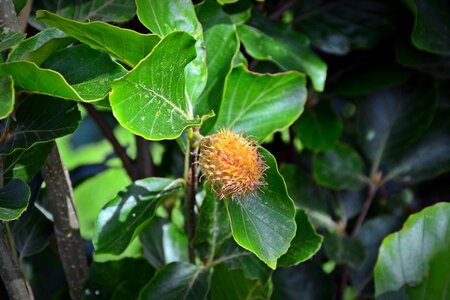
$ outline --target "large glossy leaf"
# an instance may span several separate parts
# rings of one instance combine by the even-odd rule
[[[325,152],[316,154],[313,159],[313,172],[316,182],[324,186],[336,189],[362,189],[368,181],[364,174],[364,164],[362,159],[358,153],[352,148],[344,144],[337,144],[332,150]]]
[[[169,300],[173,299],[188,300],[200,300],[205,299],[208,292],[211,278],[211,270],[198,266],[179,262],[167,265],[158,271],[152,279],[142,290],[139,296],[139,300],[152,299]]]
[[[23,181],[19,179],[13,179],[4,186],[0,191],[0,220],[4,221],[8,221],[16,219],[24,212],[28,205],[28,201],[30,196],[30,191],[28,185]]]
[[[4,155],[9,154],[17,150],[27,149],[38,143],[46,142],[71,133],[77,128],[80,118],[80,113],[75,102],[72,102],[41,95],[30,95],[20,106],[15,114],[16,118],[11,124],[9,128],[1,128],[2,133],[7,132],[5,140],[0,146],[0,154]]]
[[[26,61],[19,61],[7,63],[0,65],[0,75],[4,75],[8,74],[12,76],[17,87],[33,92],[68,99],[88,102],[102,100],[109,92],[111,81],[125,74],[126,70],[118,64],[112,61],[110,57],[106,54],[89,48],[83,45],[79,45],[59,51],[48,58],[41,68],[34,63]]]
[[[52,222],[45,217],[37,208],[33,207],[30,214],[25,214],[17,221],[11,227],[16,247],[19,254],[19,259],[21,262],[23,258],[33,255],[43,250],[48,244],[49,238],[54,233]]]
[[[339,138],[342,132],[343,126],[341,121],[337,115],[333,110],[328,103],[322,101],[317,106],[307,109],[296,122],[296,132],[305,147],[315,150],[330,150]]]
[[[219,24],[226,24],[230,25],[234,24],[229,15],[223,11],[222,7],[214,0],[207,0],[202,2],[195,6],[197,16],[202,25],[203,29],[205,32],[212,27]]]
[[[205,114],[211,110],[218,112],[221,102],[226,77],[231,70],[233,60],[239,48],[239,44],[234,25],[219,24],[208,29],[205,34],[206,61],[208,69],[208,78],[205,90],[195,102],[194,113],[200,115]]]
[[[262,283],[255,279],[251,279],[247,278],[241,269],[230,269],[224,264],[215,265],[212,278],[211,297],[214,300],[223,300],[246,299],[268,299],[269,294]]]
[[[13,110],[15,101],[15,95],[14,84],[13,80],[11,76],[0,76],[0,96],[1,94],[0,103],[0,119],[6,118]]]
[[[442,269],[442,264],[448,264],[448,255],[442,255],[444,252],[448,254],[450,250],[450,203],[439,203],[423,210],[409,217],[401,230],[386,237],[383,241],[380,250],[374,273],[375,281],[375,289],[376,295],[381,295],[390,291],[396,291],[403,287],[415,286],[426,280],[426,276],[436,276],[435,272]],[[441,285],[436,281],[428,286],[424,285],[418,287],[421,291],[422,295],[426,295],[430,299],[444,299],[449,292],[448,284]],[[446,276],[448,283],[448,272],[445,271],[438,276]],[[426,299],[421,296],[413,299]]]
[[[288,196],[285,183],[283,178],[278,171],[275,159],[268,151],[261,148],[260,150],[269,169],[265,171],[267,185],[263,186],[260,191],[250,195],[246,198],[226,201],[233,236],[237,243],[244,248],[254,253],[272,269],[276,268],[278,258],[287,252],[290,244],[295,235],[296,230],[295,217],[295,208],[292,201]]]
[[[161,202],[167,199],[175,194],[183,188],[180,180],[176,180],[161,178],[149,178],[134,182],[134,183],[121,192],[105,206],[100,213],[97,222],[95,235],[93,241],[97,253],[104,253],[119,254],[125,250],[131,241],[153,217],[156,209]]]
[[[314,228],[310,222],[308,217],[304,210],[300,209],[297,209],[296,216],[295,221],[296,219],[297,230],[296,235],[292,241],[290,246],[288,252],[281,257],[278,262],[280,266],[289,266],[298,264],[307,260],[311,258],[320,248],[323,240],[322,236],[317,234]]]
[[[342,55],[347,53],[353,49],[368,48],[372,47],[384,37],[390,35],[392,31],[391,27],[386,20],[392,11],[389,1],[366,0],[355,2],[351,0],[325,1],[308,0],[299,2],[299,4],[294,10],[294,24],[297,29],[307,35],[315,46],[326,52],[333,54]]]
[[[84,295],[82,299],[86,300],[93,299],[99,299],[110,300],[115,292],[119,289],[123,288],[122,285],[132,280],[134,289],[128,289],[128,299],[137,299],[140,290],[150,279],[154,271],[146,261],[142,259],[136,259],[126,258],[118,261],[111,261],[103,263],[93,263],[90,267],[89,276],[84,286]]]
[[[425,73],[431,74],[435,77],[442,79],[446,79],[450,78],[450,74],[448,71],[450,67],[450,59],[446,56],[430,53],[431,52],[422,51],[413,46],[411,41],[406,38],[399,38],[395,46],[396,58],[398,63],[407,67],[415,69]]]
[[[306,98],[305,79],[302,74],[295,72],[289,72],[272,75],[268,74],[259,74],[250,72],[242,65],[233,69],[227,79],[222,103],[220,108],[215,126],[216,130],[220,128],[234,128],[236,132],[243,131],[261,141],[274,132],[288,126],[294,122],[302,112]]]
[[[193,102],[197,99],[204,88],[207,80],[207,69],[205,59],[205,53],[203,45],[203,34],[202,27],[196,16],[192,1],[188,0],[174,0],[170,1],[148,0],[137,0],[137,14],[140,21],[153,32],[162,37],[176,30],[181,30],[186,32],[193,36],[196,40],[196,45],[197,57],[187,66],[185,71],[186,77],[186,90],[189,100]]]
[[[127,75],[113,83],[110,98],[110,102],[115,116],[123,126],[131,131],[148,139],[156,140],[177,138],[186,127],[200,124],[200,120],[194,119],[191,114],[191,103],[186,97],[184,89],[184,68],[195,56],[195,40],[188,34],[184,32],[173,32],[163,38],[148,56],[144,59]]]
[[[403,156],[400,160],[395,162],[389,172],[386,176],[385,180],[393,179],[410,184],[432,178],[450,170],[450,136],[443,134],[439,135],[431,136],[422,140]]]
[[[377,167],[382,160],[389,160],[397,158],[404,153],[406,149],[420,137],[431,122],[434,112],[436,100],[436,91],[433,85],[429,80],[421,79],[411,81],[400,87],[386,89],[380,90],[360,102],[359,118],[360,136],[363,148],[368,156]]]
[[[65,34],[57,29],[53,28],[48,28],[25,40],[15,47],[8,57],[8,62],[16,61],[21,60],[25,60],[33,62],[39,66],[52,54],[60,49],[65,47],[71,44],[74,40],[73,38],[69,37]]]
[[[135,14],[136,8],[133,0],[87,0],[76,2],[69,0],[42,0],[34,3],[33,8],[38,9],[45,9],[54,12],[59,15],[71,19],[85,21],[85,20],[121,23],[129,21]],[[33,19],[31,19],[31,24],[36,27],[40,28],[42,27],[35,23]]]
[[[450,38],[449,34],[450,22],[450,5],[447,1],[439,0],[434,0],[430,1],[424,0],[408,0],[407,2],[411,7],[415,15],[415,20],[414,27],[411,38],[415,46],[423,50],[439,54],[448,55],[450,54]]]
[[[206,194],[199,212],[199,217],[196,229],[196,234],[194,240],[194,244],[201,257],[210,262],[212,261],[220,247],[226,239],[230,237],[231,233],[229,225],[228,218],[223,202],[218,200],[214,193],[210,189],[205,186]]]
[[[325,83],[327,68],[326,64],[317,56],[310,49],[309,41],[307,37],[299,33],[286,28],[282,27],[277,24],[259,17],[254,17],[248,25],[242,25],[238,26],[239,37],[243,43],[247,52],[256,59],[272,61],[286,70],[296,70],[304,72],[311,78],[312,84],[316,91],[323,91]]]
[[[143,34],[130,30],[114,26],[106,23],[100,22],[83,23],[64,18],[46,11],[37,11],[37,19],[58,28],[79,41],[97,50],[104,51],[131,67],[135,66],[140,60],[150,53],[153,48],[160,40],[158,36],[149,34]]]
[[[163,226],[168,222],[164,219],[159,217],[154,217],[141,231],[139,234],[139,240],[141,241],[143,248],[143,255],[152,266],[158,269],[165,265],[165,258],[163,244],[162,242],[163,238]]]
[[[40,144],[37,144],[27,150],[22,150],[16,151],[11,154],[4,157],[4,180],[8,181],[14,178],[19,178],[25,181],[30,180],[42,167],[46,161],[48,155],[53,147],[53,143],[44,143]]]

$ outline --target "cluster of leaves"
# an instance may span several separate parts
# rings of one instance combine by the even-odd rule
[[[0,65],[0,122],[4,186],[0,191],[0,219],[8,222],[24,270],[37,298],[68,297],[52,238],[52,211],[39,173],[55,141],[70,171],[79,221],[92,261],[83,297],[87,299],[207,299],[329,299],[335,294],[349,298],[364,295],[383,297],[438,298],[449,293],[450,207],[446,202],[450,188],[445,185],[450,167],[450,144],[449,103],[450,6],[442,1],[411,0],[401,4],[390,1],[269,1],[260,3],[247,0],[206,0],[196,4],[189,0],[83,1],[48,1],[35,2],[29,22],[37,32],[25,38],[24,34],[6,31],[1,34],[0,49],[5,54]],[[244,201],[218,200],[205,181],[196,190],[196,164],[190,164],[196,137],[217,132],[221,127],[243,132],[264,146],[259,150],[269,168],[264,175],[267,185]],[[139,159],[142,138],[153,142],[145,150],[152,169],[133,174],[125,162]],[[110,135],[122,145],[114,149],[95,127],[101,117]],[[192,219],[188,202],[191,190],[196,199]],[[17,12],[24,1],[15,1]]]

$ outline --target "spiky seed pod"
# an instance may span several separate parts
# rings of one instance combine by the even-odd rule
[[[259,146],[253,141],[243,137],[243,133],[236,133],[233,131],[223,129],[216,133],[203,138],[200,143],[200,149],[199,164],[204,175],[212,185],[212,188],[221,199],[229,195],[234,199],[239,196],[245,197],[250,193],[256,192],[261,186],[265,185],[264,178],[264,171],[268,168],[258,151]]]

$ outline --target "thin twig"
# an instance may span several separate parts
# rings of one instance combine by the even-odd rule
[[[139,179],[135,171],[132,161],[126,152],[113,133],[110,127],[106,121],[103,117],[92,104],[86,103],[81,103],[86,109],[101,131],[105,137],[111,144],[116,154],[122,162],[122,164],[130,178],[133,180]]]
[[[42,174],[46,184],[49,198],[52,204],[54,227],[57,240],[59,254],[69,287],[71,299],[77,300],[81,299],[84,282],[87,278],[88,270],[87,259],[84,251],[83,244],[79,229],[79,225],[74,204],[72,187],[68,173],[61,159],[56,143],[55,142],[53,148],[50,153],[46,162],[42,169]]]
[[[273,20],[277,20],[278,19],[282,16],[284,12],[288,10],[297,3],[298,0],[293,0],[286,2],[282,5],[276,10],[269,15],[269,18]]]

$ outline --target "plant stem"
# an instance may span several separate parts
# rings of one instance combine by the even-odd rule
[[[136,142],[136,147],[137,151],[136,160],[134,163],[136,173],[138,178],[145,178],[153,176],[154,172],[154,167],[153,162],[150,151],[150,141],[147,140],[139,136],[135,136]]]
[[[187,223],[188,243],[189,261],[194,264],[195,262],[195,250],[193,242],[195,235],[195,199],[197,188],[197,183],[198,183],[196,162],[199,149],[197,143],[193,129],[189,129],[189,142],[187,154],[189,157],[188,172],[186,181],[188,185],[188,191],[186,197],[186,204],[185,202],[187,213],[186,211]]]
[[[298,0],[291,0],[284,3],[275,11],[269,15],[270,19],[275,20],[279,19],[283,14],[286,11],[296,4]]]
[[[122,164],[130,178],[134,180],[138,179],[134,166],[131,159],[127,154],[125,150],[119,142],[113,133],[110,127],[106,121],[103,117],[92,104],[86,103],[81,103],[86,109],[101,131],[105,137],[111,144],[116,154],[122,162]]]
[[[59,254],[70,290],[71,299],[78,300],[82,297],[83,285],[88,273],[88,268],[86,256],[83,247],[83,242],[80,234],[78,221],[74,205],[72,187],[68,173],[61,159],[56,143],[55,142],[53,148],[50,153],[46,162],[42,169],[42,174],[47,186],[48,195],[52,203],[53,219]]]
[[[354,237],[357,235],[366,217],[372,203],[374,199],[378,188],[377,180],[378,179],[374,178],[370,181],[368,193],[366,198],[361,212],[351,233],[351,236]],[[336,300],[340,300],[344,299],[345,291],[348,282],[349,272],[348,268],[344,266],[342,270],[340,285],[338,288]]]

